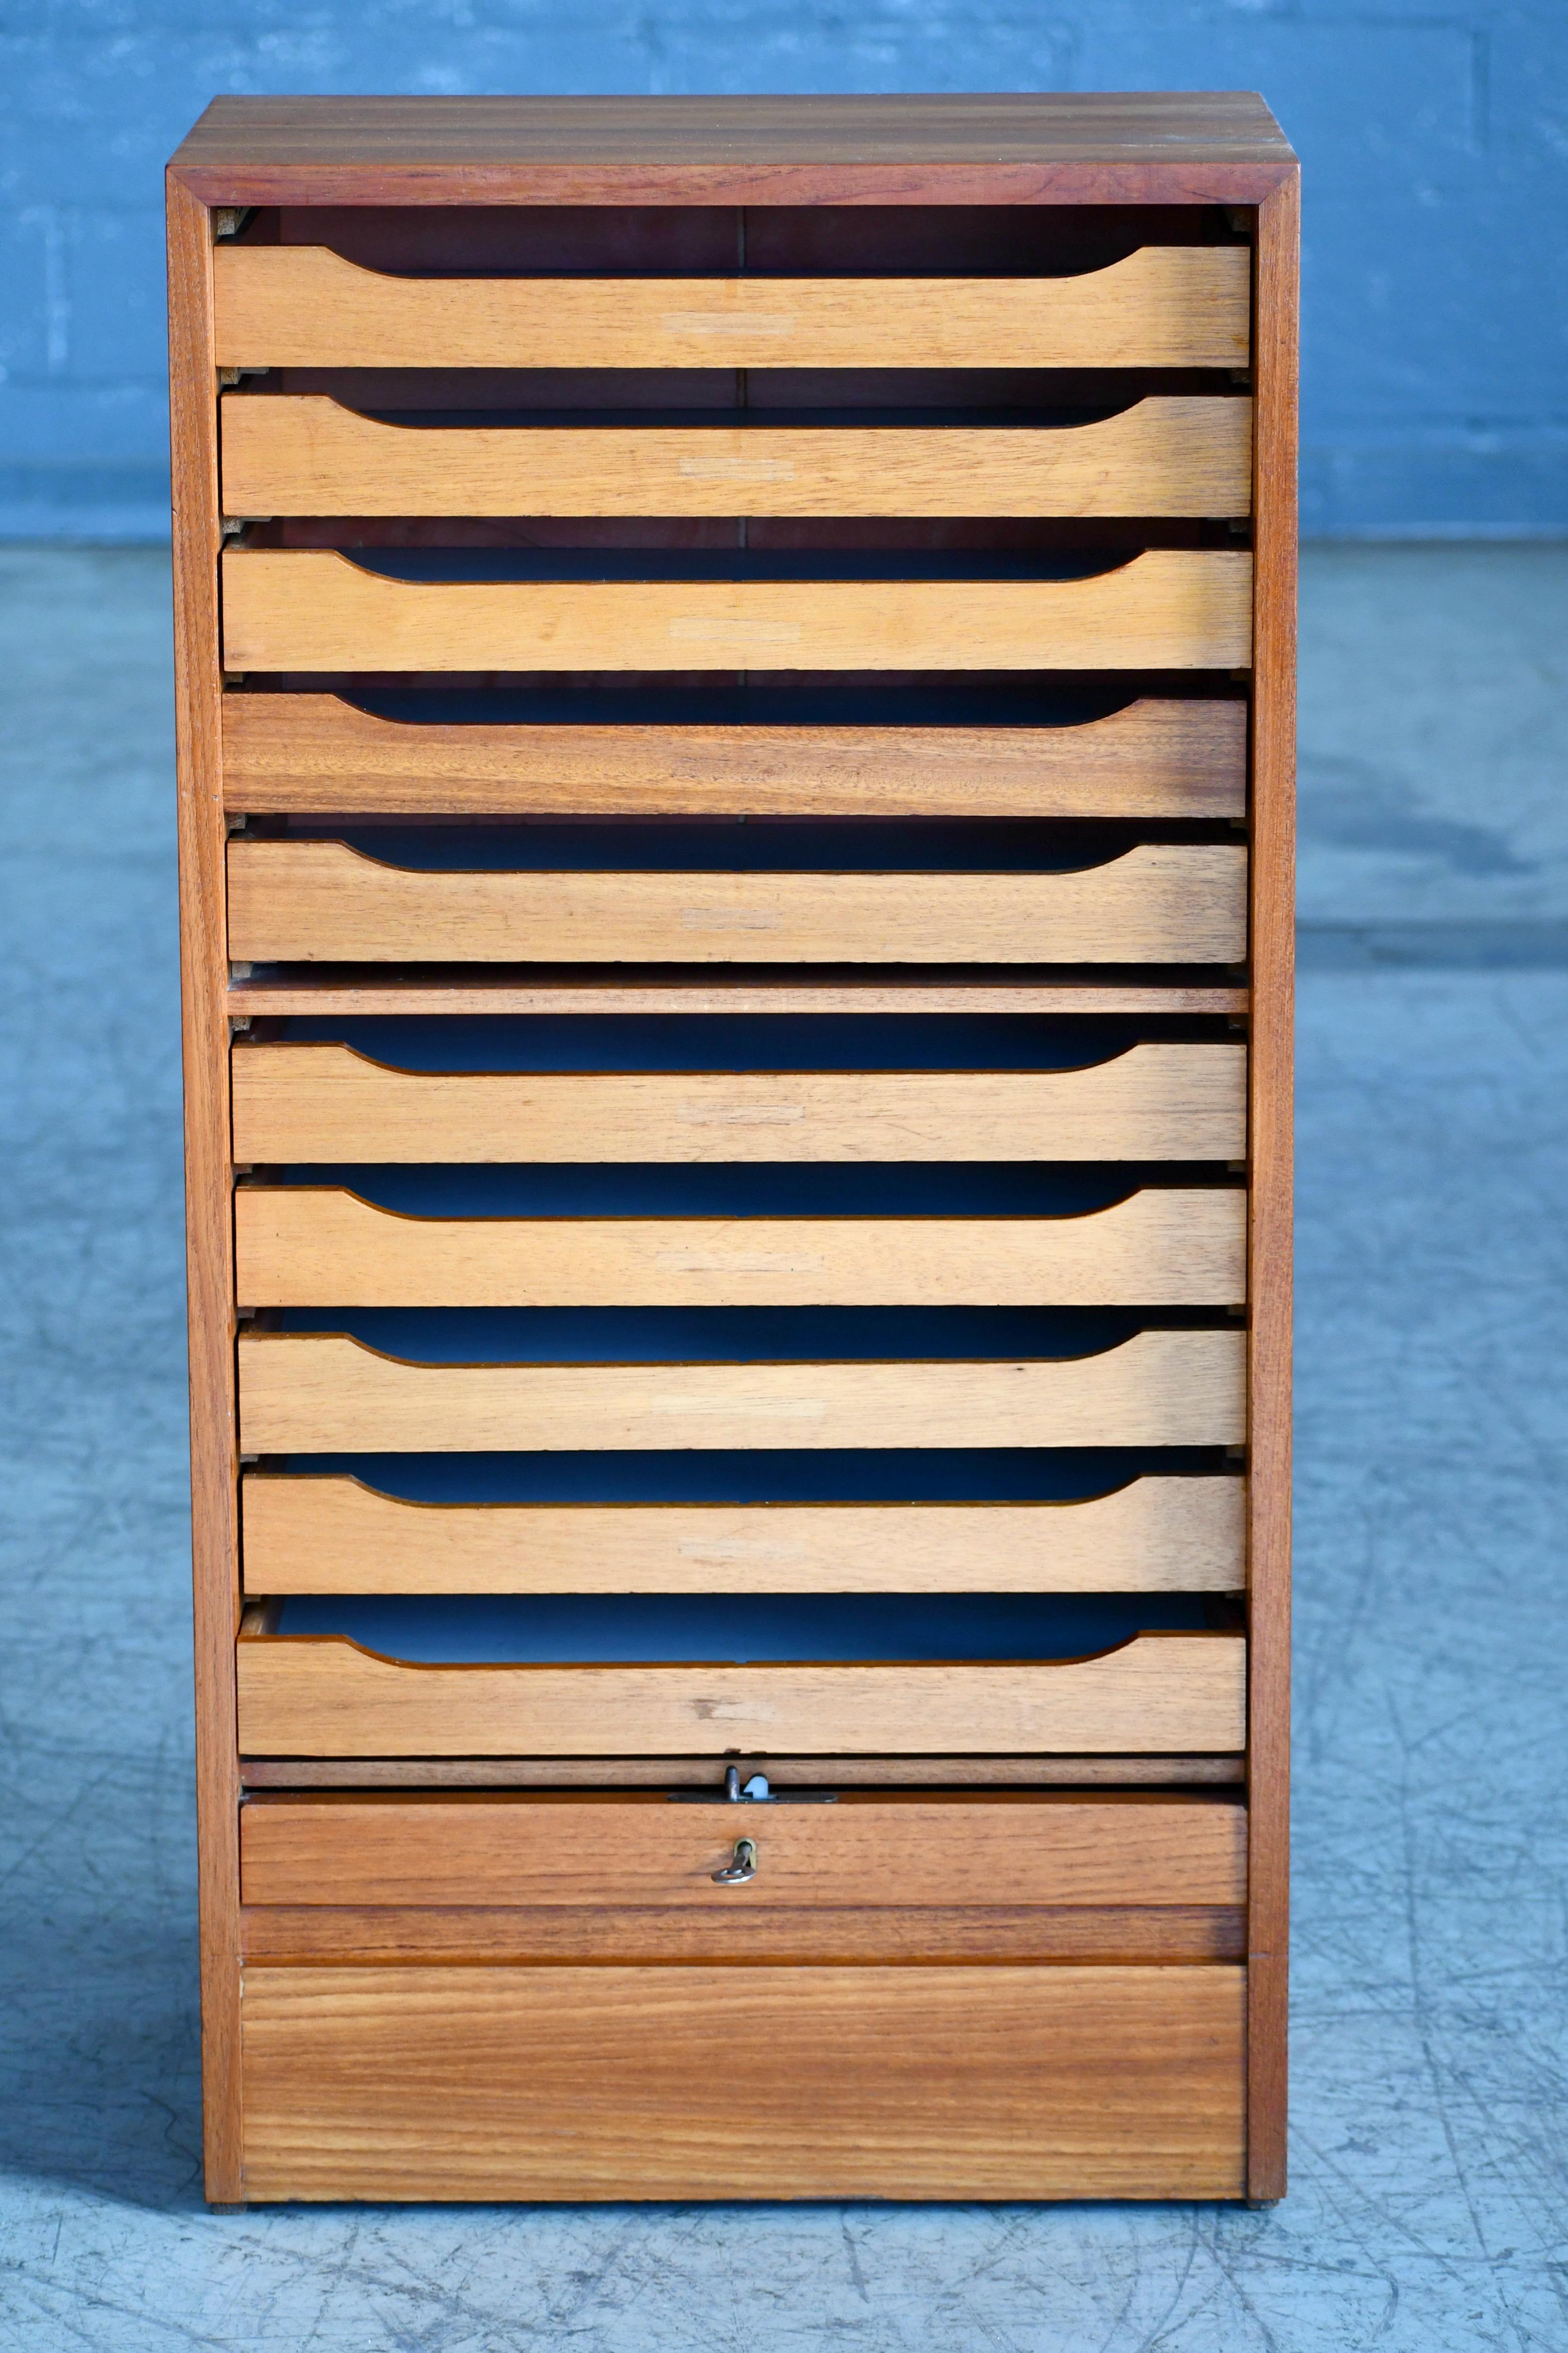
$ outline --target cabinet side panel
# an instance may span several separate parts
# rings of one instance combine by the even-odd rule
[[[224,885],[224,825],[220,769],[217,561],[220,546],[210,227],[205,208],[171,176],[168,208],[177,776],[184,1089],[202,2024],[206,2196],[216,2203],[241,2198],[237,1826],[238,1788],[235,1686],[238,1582],[232,1245]]]
[[[1249,1899],[1247,2196],[1259,2200],[1284,2195],[1286,2148],[1289,1672],[1290,1422],[1299,182],[1292,175],[1258,208],[1256,353],[1257,443],[1253,780],[1251,1155],[1249,1418]]]

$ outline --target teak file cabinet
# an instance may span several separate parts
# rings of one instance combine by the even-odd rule
[[[206,2187],[217,2205],[280,2199],[1279,2198],[1285,2137],[1296,163],[1259,99],[1237,95],[883,100],[225,100],[170,165],[169,211]]]

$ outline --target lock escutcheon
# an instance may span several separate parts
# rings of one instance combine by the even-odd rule
[[[757,1849],[754,1840],[742,1838],[735,1841],[731,1863],[711,1873],[713,1883],[721,1885],[736,1885],[747,1883],[757,1875]]]

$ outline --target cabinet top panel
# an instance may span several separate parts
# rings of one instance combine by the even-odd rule
[[[562,203],[929,204],[1258,202],[1296,168],[1293,152],[1258,94],[1235,91],[868,97],[221,97],[209,107],[172,159],[171,171],[197,199],[212,205]]]

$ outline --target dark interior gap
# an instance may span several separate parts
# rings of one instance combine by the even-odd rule
[[[270,1457],[268,1468],[290,1475],[349,1476],[391,1498],[426,1504],[1070,1504],[1109,1495],[1142,1477],[1239,1476],[1238,1465],[1223,1448],[1178,1448],[773,1450],[490,1451],[478,1452],[341,1451]]]
[[[276,1630],[282,1635],[341,1635],[382,1653],[418,1662],[536,1663],[969,1661],[1069,1658],[1103,1652],[1145,1630],[1203,1631],[1212,1625],[1203,1597],[1162,1593],[1127,1595],[995,1594],[764,1595],[742,1593],[690,1595],[548,1596],[290,1596],[283,1601]]]

